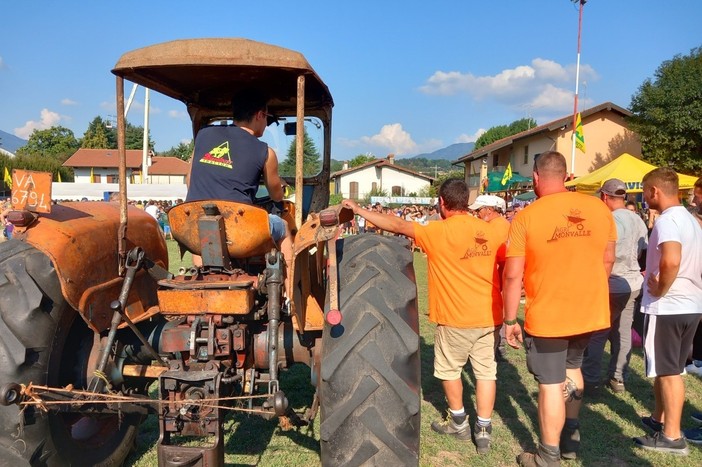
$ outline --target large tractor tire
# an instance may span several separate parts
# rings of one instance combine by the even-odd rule
[[[0,397],[5,397],[8,383],[33,384],[61,387],[71,384],[80,390],[86,386],[86,369],[95,337],[76,311],[64,300],[56,273],[48,257],[33,247],[17,240],[0,243]],[[45,412],[34,406],[27,406],[22,410],[16,405],[0,406],[0,465],[30,465],[35,466],[76,465],[121,465],[133,447],[141,417],[134,415],[87,415],[72,413]]]
[[[324,466],[380,465],[384,467],[400,465],[409,466],[418,465],[420,426],[420,365],[416,287],[411,253],[403,239],[375,235],[357,235],[338,241],[339,306],[343,316],[342,323],[334,327],[326,325],[323,336],[320,391],[321,405],[321,459]]]

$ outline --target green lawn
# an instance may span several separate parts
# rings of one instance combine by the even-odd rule
[[[440,382],[433,377],[433,326],[427,318],[426,258],[416,252],[415,263],[419,301],[422,366],[422,417],[420,466],[473,465],[497,466],[514,465],[516,455],[525,448],[532,449],[537,441],[538,425],[536,417],[536,383],[526,369],[524,350],[509,350],[507,361],[498,364],[498,390],[493,422],[493,447],[489,454],[479,457],[472,442],[462,442],[435,434],[429,426],[433,420],[443,417],[446,407]],[[644,434],[639,421],[640,415],[649,414],[653,405],[652,384],[644,375],[641,349],[635,349],[632,359],[632,373],[627,384],[628,392],[618,396],[606,390],[596,399],[586,399],[581,414],[582,449],[580,459],[566,464],[573,466],[702,466],[702,450],[692,444],[690,456],[683,458],[640,450],[634,447],[630,438]],[[225,460],[228,465],[319,465],[319,421],[309,428],[283,431],[276,422],[238,414],[227,420],[226,454]],[[311,400],[313,391],[309,384],[309,369],[303,365],[297,365],[283,375],[282,388],[290,397],[292,405],[301,412]],[[156,464],[155,443],[158,437],[158,428],[154,417],[150,417],[141,430],[137,451],[128,461],[128,465],[149,466]],[[693,426],[688,416],[691,411],[702,410],[702,380],[689,376],[684,378],[687,386],[687,399],[684,410],[683,428]],[[475,397],[470,369],[464,373],[465,387],[464,400],[470,416],[474,416]],[[180,263],[173,242],[169,242],[172,272]],[[573,309],[574,313],[588,311]]]

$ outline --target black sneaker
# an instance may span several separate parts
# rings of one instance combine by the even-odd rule
[[[684,430],[684,435],[688,442],[695,444],[702,444],[702,427],[697,427],[699,428],[695,428]]]
[[[608,387],[615,393],[623,393],[626,391],[625,387],[624,382],[615,378],[610,378],[608,382]]]
[[[492,424],[485,426],[479,425],[477,421],[473,427],[474,439],[478,454],[483,454],[488,452],[490,448],[491,442]]]
[[[692,420],[698,423],[702,423],[702,412],[694,412],[689,416],[693,419]]]
[[[579,423],[577,422],[570,424],[567,420],[561,432],[559,448],[563,459],[573,460],[577,458],[577,454],[580,446],[580,442]]]
[[[662,423],[658,421],[654,420],[652,416],[644,416],[646,417],[641,417],[641,423],[655,433],[660,432],[663,430],[663,423]]]
[[[687,443],[684,437],[674,440],[669,439],[661,432],[656,432],[651,435],[633,438],[636,446],[646,449],[669,453],[682,456],[687,456],[689,453],[689,448],[687,447]]]
[[[460,440],[471,440],[471,431],[468,417],[465,418],[464,422],[459,425],[455,423],[450,413],[450,411],[444,420],[432,422],[431,426],[432,430],[440,434],[453,436]]]

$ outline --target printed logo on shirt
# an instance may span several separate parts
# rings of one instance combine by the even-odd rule
[[[587,220],[581,217],[581,211],[577,209],[571,209],[569,215],[564,215],[565,221],[564,225],[555,228],[551,238],[546,241],[549,242],[553,242],[563,238],[591,236],[591,230],[586,229],[584,222]]]
[[[201,158],[199,162],[214,165],[231,169],[233,165],[231,160],[229,148],[229,142],[225,140],[225,142],[213,148],[209,151]]]
[[[479,256],[490,256],[492,252],[488,245],[488,241],[485,237],[485,233],[481,231],[477,231],[474,240],[474,245],[466,250],[465,255],[460,259],[467,259]]]

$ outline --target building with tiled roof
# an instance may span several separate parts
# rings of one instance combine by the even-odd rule
[[[586,153],[576,149],[573,165],[572,158],[573,115],[571,114],[511,136],[499,140],[475,150],[453,162],[454,165],[464,165],[465,177],[471,191],[471,201],[480,193],[485,181],[497,172],[503,173],[509,163],[513,173],[517,173],[524,177],[531,177],[534,158],[543,152],[554,150],[564,155],[566,159],[568,172],[578,176],[584,175],[614,159],[623,153],[628,153],[640,158],[642,153],[640,141],[636,135],[628,129],[626,118],[631,116],[631,112],[610,102],[581,111],[581,116]]]
[[[385,191],[388,196],[406,197],[413,193],[415,197],[433,182],[434,178],[394,164],[394,155],[390,154],[386,159],[377,159],[355,167],[346,167],[340,171],[333,173],[331,177],[334,186],[333,193],[341,194],[344,198],[361,199],[373,191]]]
[[[63,165],[74,169],[74,183],[119,183],[119,160],[118,151],[114,149],[91,149],[81,148],[65,161]],[[189,171],[189,163],[174,157],[149,156],[150,165],[147,170],[148,184],[184,184],[186,176]],[[126,150],[126,157],[127,179],[129,183],[141,183],[143,150]]]

